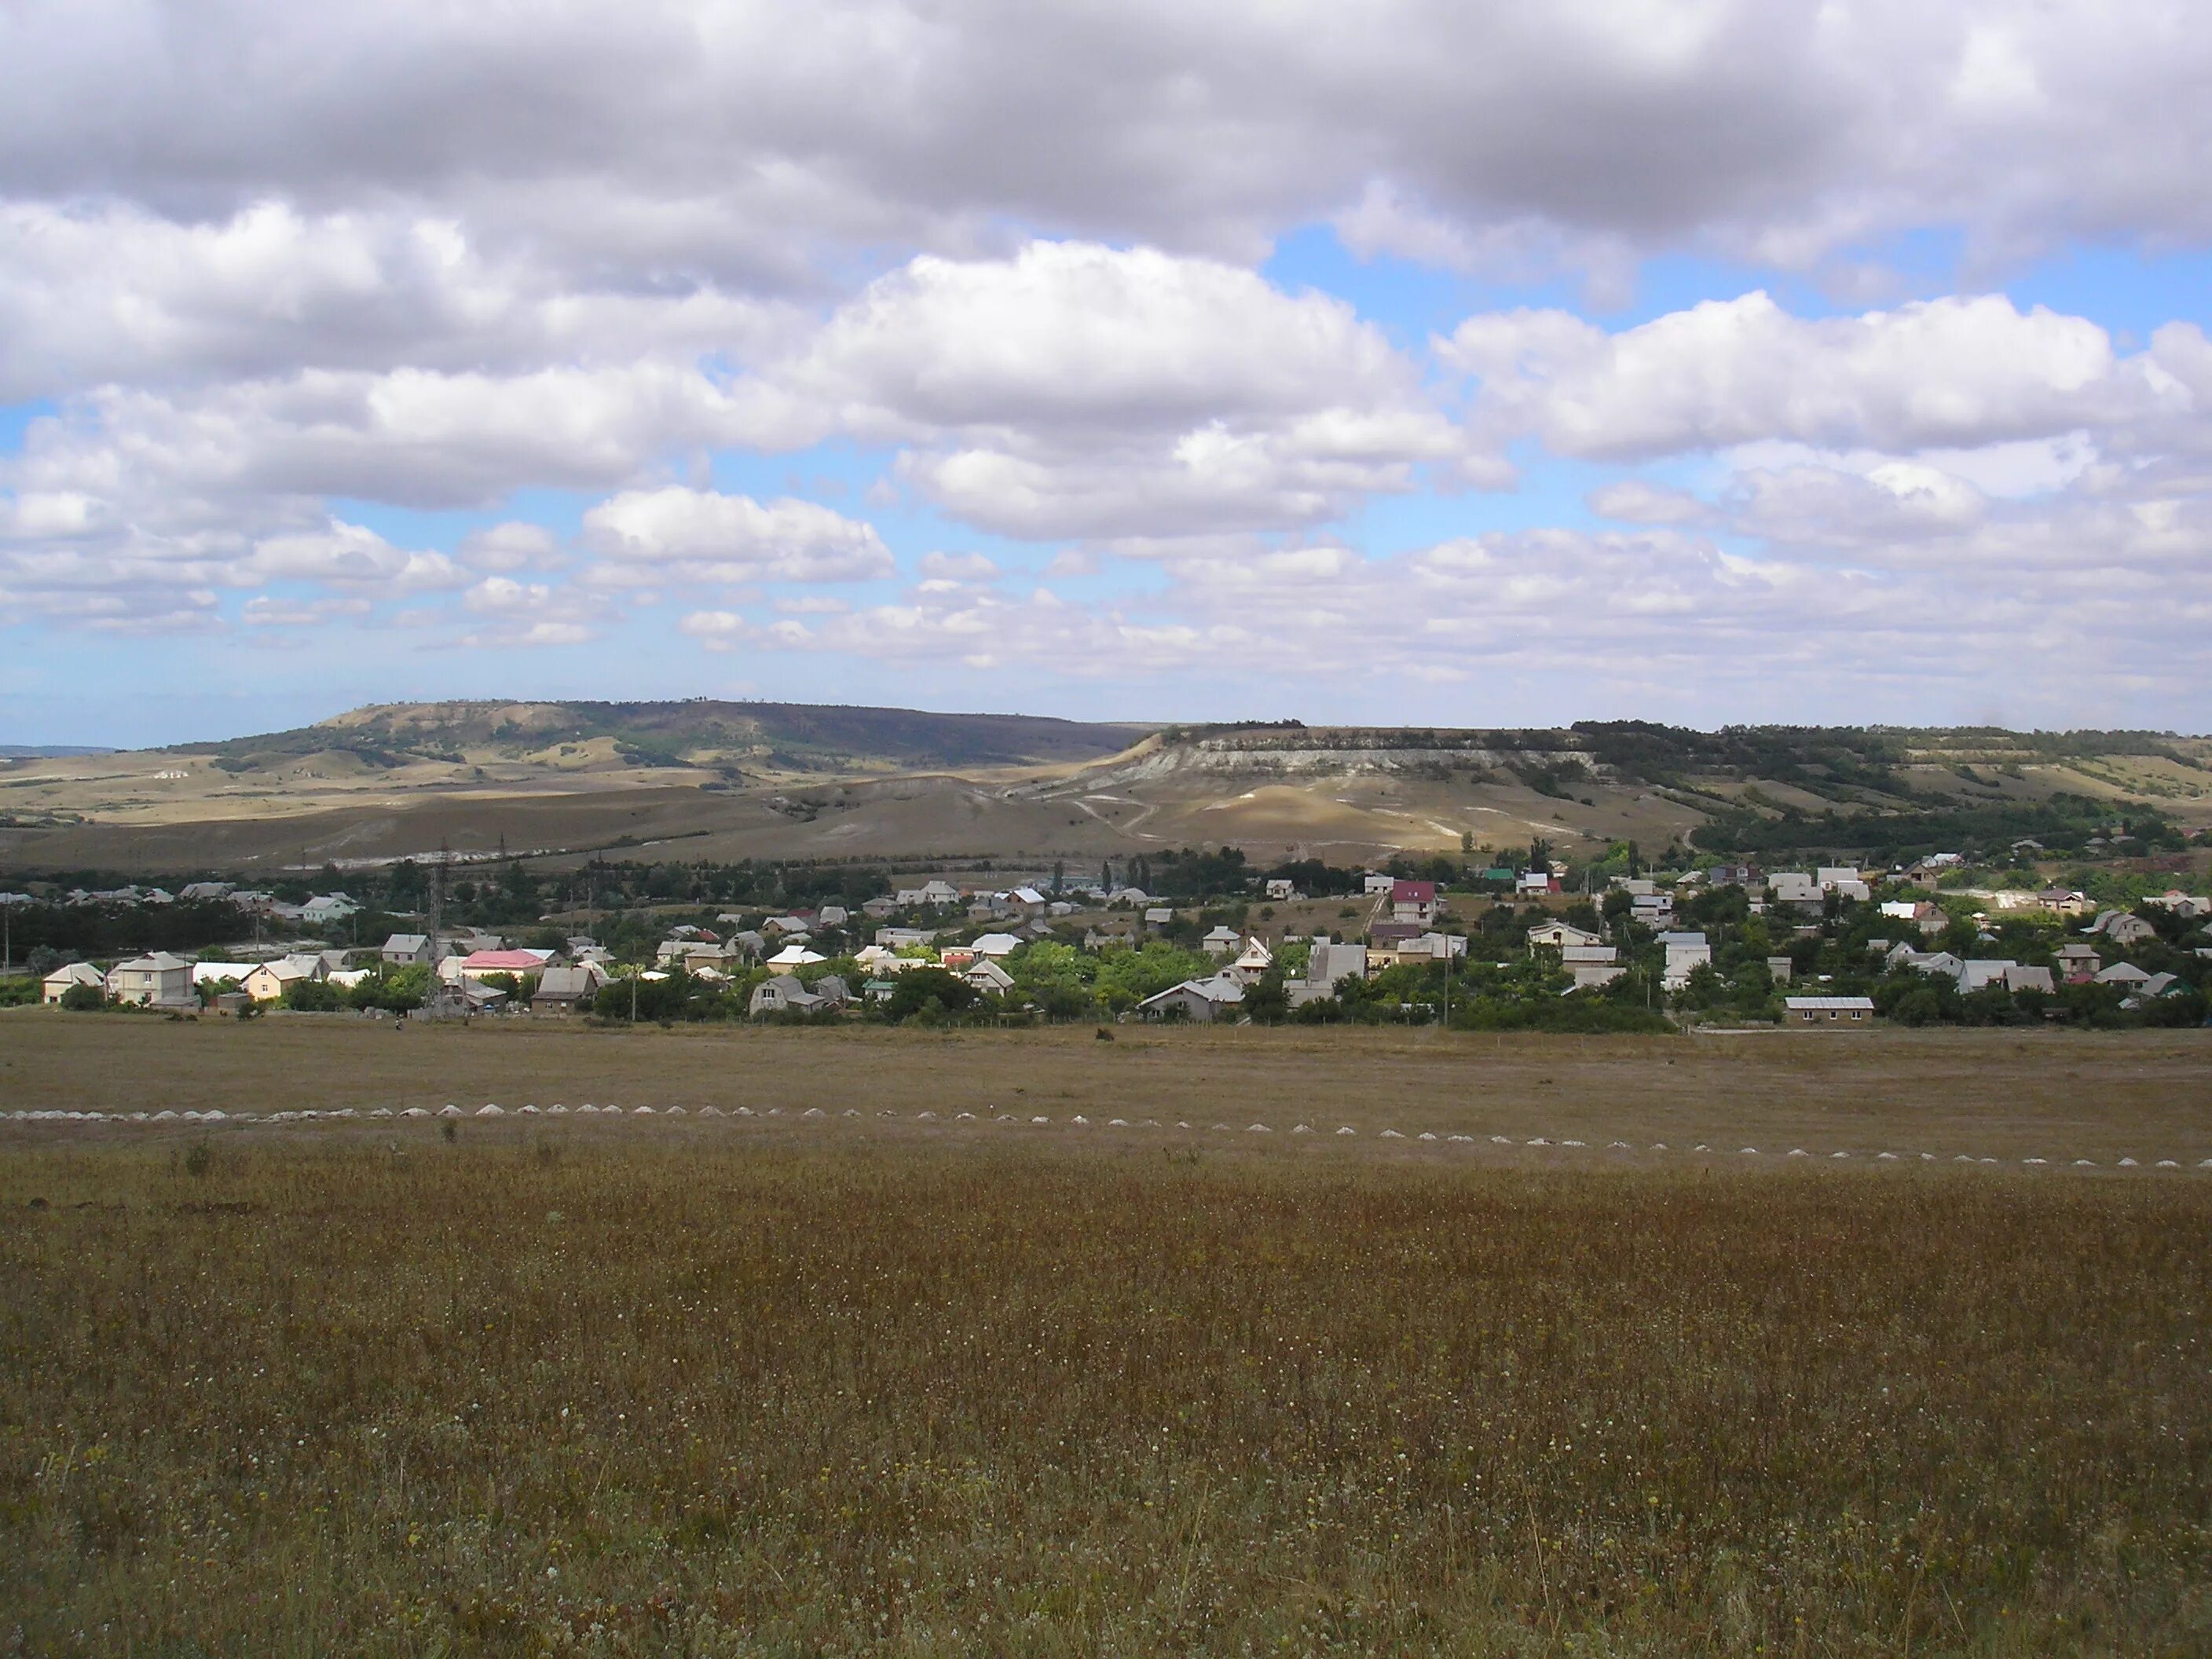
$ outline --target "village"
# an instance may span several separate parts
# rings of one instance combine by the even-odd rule
[[[2211,898],[2177,888],[2106,906],[2077,889],[2022,884],[2016,868],[2040,849],[2020,845],[2002,884],[1984,884],[1966,855],[1941,853],[1887,872],[1841,866],[1770,872],[1741,862],[1659,876],[1535,861],[1416,874],[1302,866],[1297,874],[1216,873],[1213,891],[1167,897],[1127,882],[1069,883],[1060,871],[1004,884],[931,876],[851,901],[668,913],[655,939],[640,927],[668,907],[622,913],[621,927],[442,925],[443,872],[427,915],[395,915],[342,890],[289,900],[225,882],[0,894],[0,917],[37,908],[146,914],[179,905],[233,915],[252,943],[35,961],[37,1000],[70,1012],[118,1008],[194,1018],[319,1013],[393,1018],[964,1022],[1443,1023],[1481,1029],[1656,1030],[1734,1023],[1842,1029],[1897,1023],[2200,1024],[2212,971]]]

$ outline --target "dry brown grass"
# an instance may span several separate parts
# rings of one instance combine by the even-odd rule
[[[9,1133],[0,1152],[0,1643],[35,1653],[2203,1653],[2212,1640],[2206,1582],[2212,1402],[2203,1346],[2212,1186],[1901,1172],[1885,1181],[1633,1171],[1603,1178],[1055,1139],[933,1144],[691,1123],[612,1127],[513,1121],[216,1136],[198,1176],[187,1141]]]
[[[1014,1109],[1054,1118],[1150,1115],[1167,1122],[1355,1125],[1369,1156],[1379,1129],[1609,1140],[1738,1146],[2051,1157],[2197,1160],[2212,1157],[2212,1033],[2112,1034],[1929,1030],[1651,1038],[1498,1036],[1369,1028],[1121,1029],[1108,1044],[1086,1027],[929,1035],[900,1030],[690,1027],[631,1032],[528,1020],[403,1030],[343,1017],[279,1017],[241,1025],[27,1010],[0,1013],[0,1107],[271,1111],[281,1109],[606,1101],[763,1109],[783,1103],[866,1112]]]

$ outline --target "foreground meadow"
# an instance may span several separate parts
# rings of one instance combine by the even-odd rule
[[[921,1143],[592,1133],[588,1125],[467,1123],[103,1143],[17,1132],[0,1153],[0,1650],[43,1653],[1010,1653],[2196,1654],[2212,1647],[2212,1382],[2207,1376],[2212,1191],[2204,1182],[1939,1173],[1553,1173],[1299,1158],[1286,1148]]]

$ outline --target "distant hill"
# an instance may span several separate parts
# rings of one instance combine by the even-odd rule
[[[701,767],[733,772],[851,774],[934,769],[1050,766],[1088,762],[1116,753],[1146,736],[1148,727],[1014,715],[934,713],[896,708],[698,700],[672,702],[452,702],[371,706],[290,731],[175,747],[236,763],[264,765],[298,757],[344,750],[371,766],[394,767],[419,760],[527,759],[597,744],[630,765]]]
[[[301,728],[137,755],[14,759],[0,808],[0,866],[19,868],[249,873],[392,860],[438,850],[574,860],[604,854],[691,861],[828,859],[1086,870],[1180,847],[1237,845],[1255,859],[1370,864],[1398,854],[1583,857],[1626,842],[1666,865],[1737,856],[1783,866],[1841,860],[1888,865],[1934,851],[2034,845],[2054,860],[2124,846],[2147,855],[2203,860],[2212,824],[2212,739],[2162,732],[1757,726],[1706,732],[1642,722],[1583,722],[1552,728],[1310,726],[1297,721],[1158,726],[871,708],[696,700],[653,702],[456,701],[370,706]]]
[[[29,745],[0,744],[0,758],[15,760],[68,758],[104,756],[120,752],[112,747],[76,745]]]

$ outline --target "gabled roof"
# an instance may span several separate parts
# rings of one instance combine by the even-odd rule
[[[526,950],[475,951],[463,960],[463,971],[501,971],[523,973],[536,971],[544,966],[544,958],[537,953]]]

